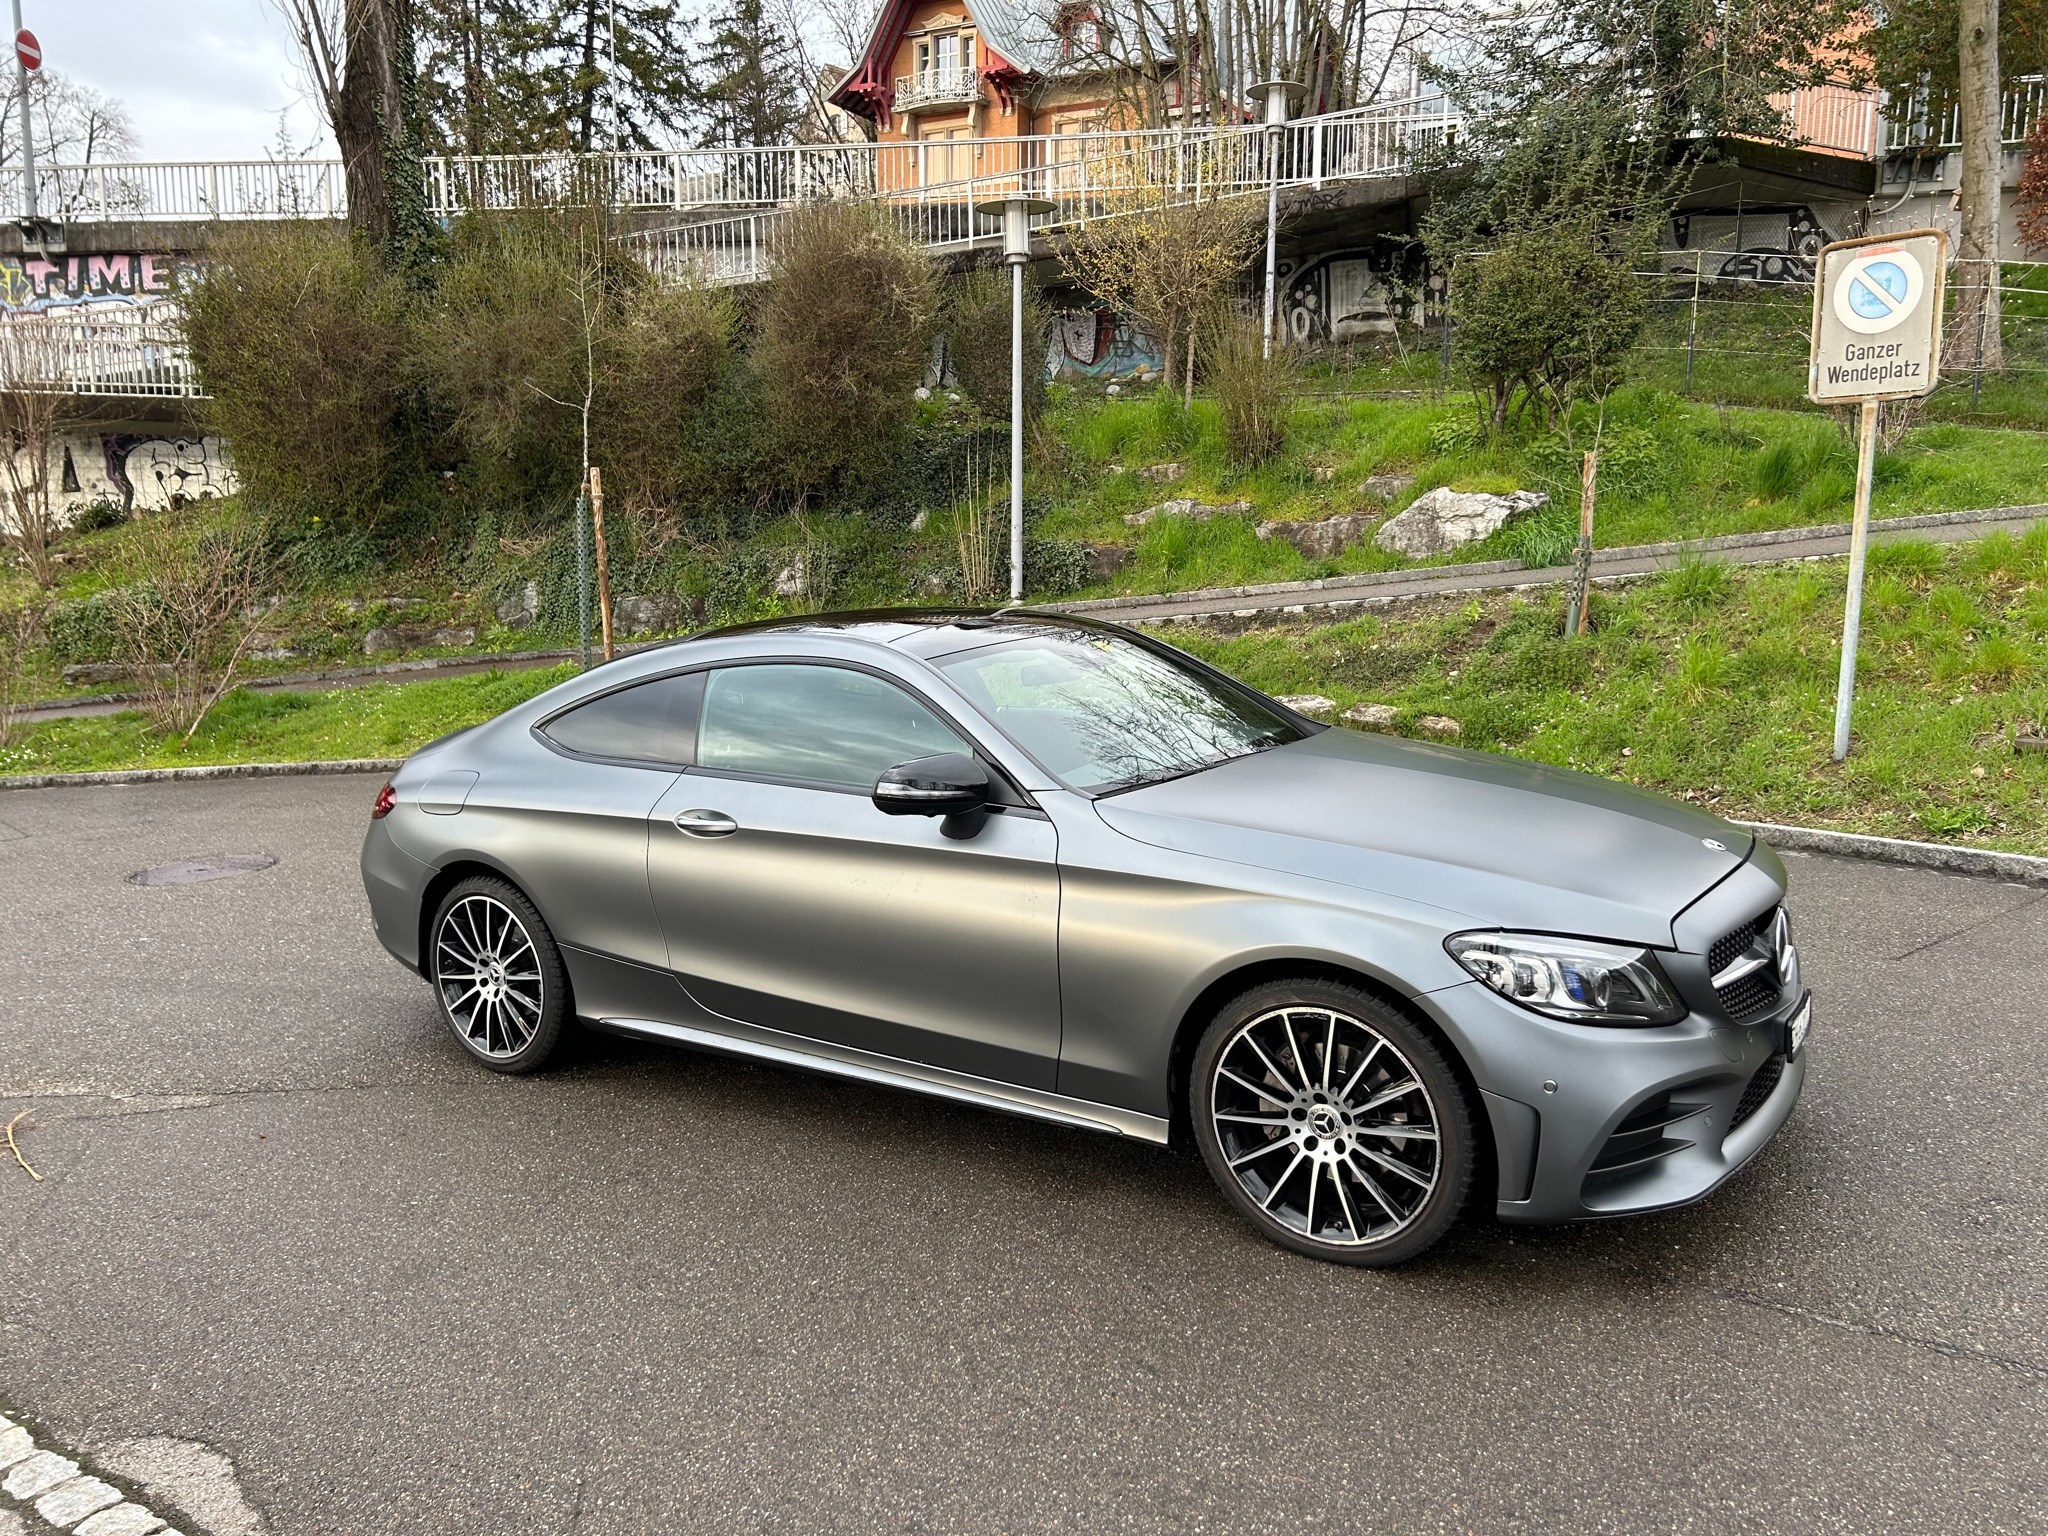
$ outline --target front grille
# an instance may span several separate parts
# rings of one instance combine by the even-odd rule
[[[1751,1077],[1730,1120],[1730,1131],[1738,1128],[1759,1111],[1777,1087],[1785,1069],[1785,1057],[1773,1056],[1765,1061]]]
[[[1778,1005],[1782,996],[1774,963],[1751,971],[1716,989],[1716,995],[1725,1014],[1734,1022],[1745,1023],[1765,1015]],[[1707,953],[1709,975],[1718,974],[1743,956],[1760,936],[1768,936],[1780,909],[1773,907],[1716,940]]]
[[[1708,974],[1717,974],[1741,956],[1759,934],[1766,931],[1777,913],[1775,907],[1751,919],[1714,942],[1708,953]]]

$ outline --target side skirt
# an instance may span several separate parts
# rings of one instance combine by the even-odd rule
[[[745,1026],[742,1033],[634,1018],[606,1018],[589,1021],[606,1030],[875,1084],[1081,1129],[1120,1135],[1164,1146],[1170,1127],[1167,1120],[1112,1106],[1053,1094]]]

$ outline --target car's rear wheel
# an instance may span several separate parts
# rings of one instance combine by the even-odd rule
[[[1267,1238],[1298,1253],[1336,1262],[1377,1267],[1402,1263],[1426,1251],[1449,1229],[1466,1201],[1476,1154],[1471,1106],[1438,1045],[1407,1016],[1361,988],[1305,978],[1259,986],[1225,1007],[1199,1040],[1188,1077],[1189,1112],[1203,1159],[1230,1202]]]
[[[558,1047],[568,1013],[569,985],[560,953],[538,912],[521,892],[503,880],[472,876],[447,892],[433,922],[431,974],[444,1017],[470,1056],[493,1070],[508,1073],[530,1072],[544,1065]]]

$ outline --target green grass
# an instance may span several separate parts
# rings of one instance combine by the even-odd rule
[[[2014,752],[2015,735],[2048,735],[2048,524],[2020,538],[1999,534],[1962,546],[1901,540],[1872,549],[1853,753],[1845,765],[1829,756],[1845,569],[1841,563],[1745,568],[1694,560],[1652,581],[1594,593],[1592,635],[1562,637],[1563,591],[1407,605],[1337,625],[1266,627],[1235,634],[1176,626],[1166,636],[1269,691],[1396,705],[1400,729],[1438,713],[1462,722],[1464,744],[1613,776],[1693,800],[1724,814],[2048,854],[2048,754]],[[24,730],[0,756],[0,772],[16,774],[164,765],[400,756],[439,734],[488,718],[573,673],[568,667],[299,694],[230,694],[185,752],[153,736],[135,714],[51,722]]]
[[[230,692],[203,722],[189,749],[156,734],[138,712],[53,721],[18,729],[9,745],[0,748],[0,774],[13,775],[240,763],[400,757],[442,734],[487,720],[574,674],[573,665],[396,684],[376,684],[314,692]]]
[[[1069,450],[1042,532],[1092,543],[1129,545],[1133,557],[1113,585],[1090,589],[1092,595],[1303,579],[1406,565],[1364,542],[1329,560],[1308,560],[1284,540],[1258,540],[1254,528],[1265,519],[1313,519],[1380,508],[1359,490],[1367,476],[1390,470],[1415,476],[1394,511],[1435,486],[1495,491],[1531,486],[1551,493],[1552,507],[1456,554],[1458,560],[1516,558],[1537,566],[1567,559],[1578,528],[1578,454],[1598,436],[1603,452],[1594,541],[1603,548],[1847,521],[1854,493],[1855,451],[1842,423],[1812,411],[1711,406],[1641,384],[1616,392],[1601,422],[1582,410],[1570,433],[1526,431],[1501,442],[1478,442],[1469,402],[1398,398],[1306,398],[1295,408],[1288,447],[1275,462],[1245,473],[1227,462],[1214,406],[1201,398],[1185,413],[1165,393],[1116,400],[1070,397],[1048,423]],[[2048,436],[1938,421],[1911,429],[1877,462],[1872,506],[1879,517],[2026,503],[2048,498]],[[1125,515],[1170,497],[1252,502],[1253,512],[1197,521],[1166,517],[1132,530]],[[1167,462],[1184,465],[1184,476],[1168,485],[1147,480],[1132,471]]]
[[[1867,590],[1853,751],[1845,765],[1831,762],[1832,717],[1846,569],[1841,563],[1748,569],[1693,562],[1654,581],[1594,595],[1594,634],[1562,638],[1563,592],[1410,606],[1333,626],[1264,628],[1232,636],[1177,626],[1165,636],[1267,690],[1396,705],[1401,729],[1432,713],[1460,720],[1465,744],[1613,776],[1691,799],[1726,815],[2048,854],[2048,754],[2014,752],[2014,735],[2048,735],[2048,525],[2019,540],[2002,534],[1957,547],[1910,541],[1874,547]]]

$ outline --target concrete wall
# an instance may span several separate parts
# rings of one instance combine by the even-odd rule
[[[223,440],[175,422],[115,421],[72,426],[60,432],[51,450],[48,471],[52,495],[67,522],[94,505],[112,505],[131,512],[163,510],[190,502],[232,494],[237,483]]]

